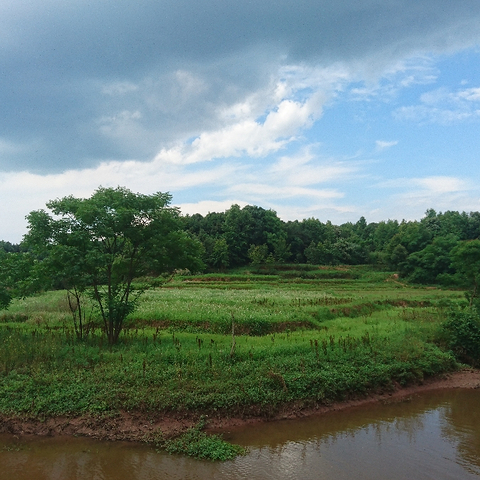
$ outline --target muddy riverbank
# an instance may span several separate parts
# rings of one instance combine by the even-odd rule
[[[198,422],[199,414],[174,414],[157,416],[153,414],[145,414],[137,412],[121,412],[109,415],[69,417],[39,418],[0,416],[0,433],[7,433],[15,435],[33,435],[48,436],[65,435],[82,436],[105,440],[122,440],[146,442],[175,437],[194,425]],[[297,404],[286,405],[272,417],[256,416],[253,409],[241,416],[229,416],[225,413],[208,416],[207,430],[214,432],[221,432],[245,425],[268,421],[304,417],[310,415],[320,415],[331,412],[376,402],[396,402],[425,391],[440,389],[471,388],[480,388],[480,371],[469,369],[448,374],[438,378],[429,379],[420,384],[401,388],[398,384],[390,391],[379,391],[362,398],[355,398],[313,408],[304,408]]]

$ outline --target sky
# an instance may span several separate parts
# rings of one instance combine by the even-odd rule
[[[275,210],[284,221],[313,217],[339,224],[365,217],[368,222],[421,219],[427,210],[480,211],[480,4],[479,0],[213,0],[124,0],[89,2],[82,0],[1,0],[0,11],[0,239],[17,244],[27,232],[26,214],[44,208],[47,201],[66,196],[89,197],[97,188],[123,186],[140,193],[169,192],[183,214],[226,211],[232,204],[253,205]]]

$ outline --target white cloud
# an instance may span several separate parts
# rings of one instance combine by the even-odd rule
[[[296,155],[290,156],[282,156],[267,169],[266,174],[275,184],[301,186],[314,185],[335,181],[348,180],[359,170],[359,165],[352,162],[339,161],[335,159],[321,159],[312,152],[314,146],[305,148]]]
[[[426,122],[448,124],[472,118],[476,118],[480,117],[480,87],[469,88],[452,92],[443,87],[432,91],[424,93],[420,96],[420,103],[416,105],[406,106],[398,108],[394,113],[394,117],[401,120],[420,122]]]
[[[413,179],[412,182],[422,188],[421,192],[436,194],[441,194],[459,192],[470,190],[472,188],[469,182],[456,177],[440,176],[434,176],[430,177]]]
[[[340,211],[342,207],[335,205],[336,201],[344,198],[345,193],[334,185],[327,188],[313,188],[313,185],[343,181],[350,178],[354,172],[358,173],[359,165],[345,162],[336,162],[332,159],[319,161],[311,152],[313,147],[290,157],[284,156],[272,164],[249,164],[235,163],[230,158],[199,166],[167,163],[158,158],[149,162],[141,162],[133,160],[122,162],[116,161],[104,162],[94,168],[79,170],[70,170],[58,174],[42,175],[25,172],[0,174],[0,201],[5,207],[0,219],[0,224],[9,225],[9,236],[1,235],[4,239],[18,242],[26,231],[24,218],[30,211],[43,208],[48,200],[69,195],[88,198],[100,184],[106,187],[123,185],[134,191],[149,193],[157,191],[169,191],[175,195],[183,192],[183,196],[198,198],[193,192],[199,189],[210,188],[210,193],[203,193],[203,201],[184,201],[180,206],[186,209],[183,213],[190,213],[214,211],[223,211],[234,203],[244,205],[248,203],[270,208],[280,208],[284,211],[297,211],[297,218],[313,204],[314,211],[319,211],[318,205],[323,205],[329,212]],[[290,206],[281,205],[286,199]],[[23,192],[20,201],[17,194]]]
[[[415,195],[415,192],[442,193],[457,192],[472,190],[475,186],[469,181],[461,178],[449,176],[427,176],[429,177],[413,178],[399,178],[386,180],[375,184],[379,188],[385,188],[389,189],[396,188],[404,189],[408,191],[407,195]]]
[[[204,216],[212,212],[223,212],[229,209],[232,205],[237,204],[242,208],[248,204],[248,203],[242,200],[231,199],[229,200],[216,201],[214,200],[203,200],[198,202],[188,203],[184,203],[176,204],[181,210],[182,214],[187,214],[192,215],[198,213]]]
[[[139,110],[133,111],[124,110],[112,116],[107,116],[103,117],[98,120],[100,131],[104,134],[109,136],[122,137],[126,134],[130,135],[136,128],[137,121],[141,119],[142,115]]]
[[[208,161],[218,158],[238,157],[244,155],[248,155],[252,157],[262,157],[277,151],[288,143],[293,141],[301,129],[306,128],[321,115],[324,96],[317,92],[303,102],[294,101],[289,99],[282,100],[276,108],[269,111],[266,115],[264,121],[247,118],[227,127],[212,131],[202,133],[192,141],[190,145],[182,144],[169,149],[162,149],[155,158],[156,161],[178,164],[190,164]]]
[[[344,194],[334,189],[317,189],[283,185],[273,185],[262,183],[241,183],[228,188],[228,192],[240,194],[245,198],[251,199],[256,202],[261,202],[270,201],[273,199],[298,198],[300,197],[312,199],[321,199],[342,198]]]
[[[269,204],[269,208],[275,210],[280,218],[285,221],[292,221],[310,218],[318,218],[323,222],[334,219],[334,223],[339,224],[352,220],[353,216],[357,215],[358,207],[347,205],[338,205],[332,202],[329,202],[324,199],[319,203],[312,203],[308,205],[289,205],[273,202]],[[356,217],[358,218],[361,214]]]
[[[314,216],[339,222],[377,210],[383,219],[414,211],[447,204],[451,210],[474,204],[475,190],[459,178],[434,176],[421,179],[402,179],[383,183],[400,189],[370,203],[365,199],[372,191],[365,161],[350,158],[353,151],[384,151],[398,144],[390,124],[378,126],[378,119],[401,97],[449,76],[436,67],[440,58],[418,52],[449,52],[478,42],[478,13],[465,5],[420,1],[407,10],[398,2],[372,1],[365,5],[358,2],[308,2],[292,9],[285,2],[274,11],[287,21],[282,25],[266,6],[249,2],[232,2],[232,6],[209,2],[197,9],[183,3],[176,5],[186,14],[172,31],[167,21],[163,29],[136,16],[158,8],[154,1],[145,9],[106,9],[102,18],[89,7],[83,7],[87,16],[67,30],[71,43],[59,41],[57,27],[45,16],[32,31],[18,14],[12,16],[20,28],[17,45],[32,45],[12,54],[8,79],[3,82],[4,136],[0,141],[0,160],[14,168],[66,169],[61,175],[35,175],[24,172],[0,178],[0,200],[5,207],[0,219],[4,238],[24,228],[23,216],[52,198],[68,195],[89,196],[96,187],[123,185],[137,192],[169,191],[181,196],[186,213],[223,211],[233,203],[251,203],[277,210],[285,220]],[[479,115],[480,88],[466,88],[466,84],[457,91],[438,89],[419,95],[418,105],[407,105],[394,113],[399,118],[449,123]],[[45,70],[35,61],[56,46],[56,54]],[[237,15],[244,9],[262,19],[264,29],[251,28],[251,15]],[[411,158],[397,161],[405,172],[417,168]],[[371,131],[352,128],[348,121],[361,118]],[[332,107],[329,122],[307,131]],[[29,138],[39,139],[40,148],[23,149]],[[220,21],[213,15],[198,16],[224,8]],[[36,66],[17,74],[16,65]],[[45,10],[39,3],[34,16],[26,9],[32,19]],[[85,38],[85,24],[92,30],[92,38]],[[50,26],[49,41],[45,43],[46,21]],[[45,146],[55,146],[56,160]],[[105,22],[109,22],[110,35],[105,37]],[[322,157],[319,144],[329,153]],[[431,18],[425,26],[419,18]],[[429,159],[438,154],[432,147]],[[185,24],[190,13],[194,22]],[[307,22],[309,29],[296,28]],[[470,73],[462,72],[462,78],[470,78]],[[188,28],[197,23],[199,31]],[[65,65],[71,66],[65,78]],[[165,15],[156,16],[163,23]]]
[[[473,101],[480,102],[480,87],[476,87],[478,88],[471,88],[461,91],[458,92],[458,97],[464,99],[468,101]]]
[[[480,195],[474,183],[467,179],[449,176],[430,176],[421,178],[400,178],[383,182],[376,186],[389,190],[397,189],[397,192],[392,192],[381,200],[373,203],[381,206],[372,211],[376,221],[391,218],[411,220],[422,218],[426,210],[432,208],[438,211],[452,210],[459,211],[480,211]]]
[[[398,141],[386,141],[378,140],[374,143],[376,143],[376,151],[379,152],[390,148],[398,144]]]
[[[25,216],[31,211],[45,208],[45,204],[50,200],[68,195],[79,197],[89,197],[100,184],[106,187],[126,186],[134,192],[151,193],[158,191],[168,191],[173,193],[187,189],[217,184],[227,184],[242,172],[243,167],[232,164],[224,164],[205,169],[199,172],[187,171],[181,166],[164,165],[154,162],[145,162],[131,161],[123,162],[113,161],[101,163],[97,168],[78,170],[70,170],[59,174],[41,175],[25,172],[0,173],[0,202],[3,207],[0,217],[0,224],[3,230],[0,234],[0,238],[18,243],[26,232]]]
[[[468,179],[452,176],[429,176],[425,177],[401,178],[387,180],[373,186],[381,189],[385,192],[363,203],[360,213],[366,217],[369,222],[376,222],[389,219],[406,220],[417,220],[422,218],[427,210],[432,208],[438,211],[445,211],[449,210],[463,212],[480,211],[480,195],[474,182]]]
[[[192,139],[190,131],[181,138],[162,148],[156,155],[156,160],[177,164],[191,164],[209,161],[213,159],[245,156],[256,157],[264,157],[278,151],[299,138],[300,134],[311,126],[322,116],[323,108],[352,77],[352,71],[340,63],[325,67],[310,67],[303,65],[276,65],[276,69],[269,75],[269,79],[255,89],[239,92],[230,98],[223,98],[214,102],[215,108],[204,111],[202,115],[208,116],[208,123],[204,118]],[[213,88],[213,82],[210,77],[210,85],[199,81],[200,87],[210,92]],[[196,96],[192,96],[192,105],[199,102],[199,90],[195,87]],[[188,109],[188,102],[180,108],[184,114]],[[235,91],[237,87],[233,84],[230,90]],[[178,108],[178,100],[172,108]],[[149,105],[156,103],[148,101]],[[196,80],[192,83],[197,86]]]
[[[403,89],[411,88],[417,85],[425,85],[433,83],[437,80],[439,72],[432,57],[421,55],[417,55],[412,57],[399,59],[392,64],[385,68],[381,74],[376,73],[371,79],[362,71],[362,67],[358,67],[356,76],[360,83],[351,87],[347,91],[349,99],[356,101],[366,101],[379,100],[385,102],[389,102],[396,98]]]

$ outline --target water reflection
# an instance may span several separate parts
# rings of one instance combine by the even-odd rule
[[[462,461],[465,468],[476,473],[480,472],[480,414],[478,398],[480,394],[476,389],[462,392],[456,392],[456,396],[452,394],[449,401],[441,411],[442,416],[443,433],[450,442],[455,443],[459,456]]]
[[[399,403],[387,405],[370,405],[311,418],[273,423],[241,429],[225,435],[227,439],[250,447],[249,455],[224,464],[196,461],[191,459],[160,454],[147,447],[126,443],[104,443],[75,438],[63,439],[15,439],[11,437],[0,437],[0,478],[5,480],[42,479],[52,480],[95,479],[137,480],[162,479],[328,479],[333,480],[354,479],[432,479],[441,480],[478,478],[480,474],[480,390],[458,390],[430,393]]]

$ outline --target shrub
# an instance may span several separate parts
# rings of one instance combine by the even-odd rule
[[[448,318],[443,325],[443,329],[446,335],[448,345],[455,354],[460,360],[470,364],[476,367],[480,362],[480,317],[475,308],[464,310],[453,310],[449,313]]]

